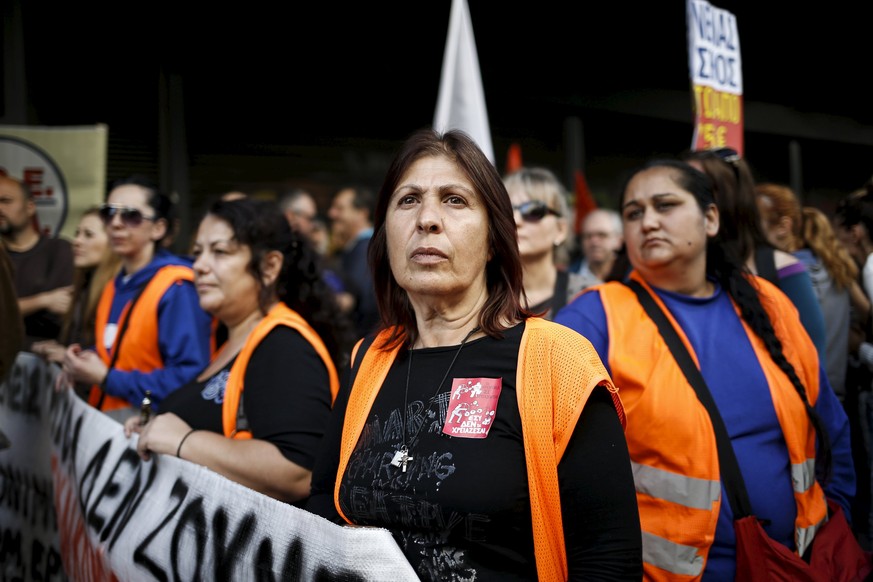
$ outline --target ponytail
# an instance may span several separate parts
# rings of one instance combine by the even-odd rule
[[[740,309],[741,316],[764,343],[772,359],[789,379],[803,402],[808,417],[815,431],[817,439],[816,456],[816,476],[820,483],[825,484],[829,481],[832,470],[832,457],[830,439],[823,421],[810,402],[806,388],[798,376],[794,367],[785,356],[782,343],[777,336],[771,320],[762,304],[751,274],[742,267],[740,262],[730,256],[729,252],[715,240],[708,245],[707,256],[707,272],[714,276]]]

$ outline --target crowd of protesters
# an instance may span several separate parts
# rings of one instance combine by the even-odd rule
[[[142,458],[174,454],[260,492],[336,521],[389,528],[421,579],[733,579],[737,574],[736,507],[725,498],[723,460],[714,419],[678,352],[689,353],[730,441],[752,507],[770,537],[800,556],[812,545],[816,531],[837,507],[847,516],[860,543],[867,548],[873,529],[870,468],[873,446],[873,180],[843,198],[832,215],[802,204],[802,195],[779,183],[755,183],[751,164],[730,148],[680,152],[630,170],[609,207],[593,210],[573,233],[568,192],[546,167],[524,167],[502,176],[464,133],[421,130],[404,143],[378,190],[350,182],[323,205],[302,188],[263,201],[237,191],[215,198],[190,241],[172,240],[176,213],[171,199],[146,177],[132,176],[109,185],[105,203],[81,214],[73,243],[37,232],[33,200],[24,182],[0,177],[0,290],[3,300],[0,379],[16,349],[32,351],[62,368],[60,385],[121,422]],[[425,464],[438,455],[452,470],[436,478]],[[469,414],[470,405],[485,410],[485,422]],[[670,344],[664,324],[680,339]],[[155,414],[138,413],[145,402]]]

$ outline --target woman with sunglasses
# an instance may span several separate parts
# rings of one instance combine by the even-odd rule
[[[826,497],[836,502],[847,516],[855,485],[847,417],[828,382],[814,346],[787,298],[767,281],[749,274],[744,265],[721,240],[720,214],[708,176],[678,160],[653,160],[632,172],[620,192],[625,245],[632,269],[629,278],[589,288],[557,314],[555,320],[581,333],[592,342],[618,387],[628,411],[627,439],[633,468],[643,535],[644,570],[646,580],[735,580],[737,552],[733,510],[722,489],[725,477],[717,450],[715,424],[693,388],[691,367],[697,368],[724,424],[755,514],[764,521],[769,536],[802,556],[827,516]],[[660,310],[667,318],[665,329],[675,328],[681,344],[689,353],[690,368],[682,367],[654,320]],[[645,308],[649,296],[655,310]]]
[[[720,238],[753,274],[763,277],[775,285],[787,295],[799,312],[804,328],[812,339],[821,358],[825,357],[827,340],[824,319],[808,270],[803,263],[790,254],[771,246],[762,229],[752,173],[746,161],[732,148],[718,148],[709,150],[686,151],[681,154],[681,159],[706,174],[711,179],[715,198],[720,210],[722,229]]]
[[[254,490],[289,503],[299,502],[309,496],[311,468],[338,389],[337,365],[348,366],[348,353],[354,340],[352,324],[340,311],[331,292],[322,279],[318,257],[304,236],[292,230],[276,204],[249,199],[215,202],[201,222],[193,245],[195,282],[201,306],[225,326],[229,336],[206,369],[195,379],[169,395],[163,403],[161,413],[143,425],[138,414],[125,421],[125,434],[140,433],[137,450],[145,460],[155,453],[174,455],[207,467]]]
[[[567,254],[565,246],[568,236],[567,206],[565,189],[549,169],[537,167],[518,169],[503,179],[513,206],[520,256],[522,261],[524,293],[526,305],[531,312],[549,319],[575,295],[584,285],[584,277],[566,270]]]
[[[120,258],[121,271],[104,289],[97,308],[94,349],[85,349],[79,344],[73,344],[66,351],[63,368],[69,381],[93,384],[88,402],[107,413],[140,405],[147,394],[156,406],[173,390],[194,378],[210,362],[212,318],[200,308],[190,261],[173,255],[161,245],[168,233],[172,218],[172,202],[147,179],[134,176],[114,182],[100,214],[107,230],[112,251]]]

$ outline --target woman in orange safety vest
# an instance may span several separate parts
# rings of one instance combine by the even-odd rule
[[[841,504],[847,516],[855,487],[847,418],[820,365],[815,347],[790,300],[770,283],[749,274],[719,241],[719,214],[708,177],[685,163],[671,160],[655,160],[632,173],[622,191],[621,208],[627,254],[633,269],[628,276],[651,293],[694,357],[727,428],[756,515],[765,521],[769,536],[802,555],[827,517],[826,496]],[[555,318],[589,338],[608,367],[628,411],[627,437],[633,468],[643,536],[644,575],[647,580],[734,580],[736,564],[735,536],[731,506],[724,499],[715,436],[708,413],[632,289],[620,280],[586,290]]]
[[[157,453],[174,455],[205,466],[252,489],[289,503],[297,503],[309,496],[311,467],[339,385],[337,367],[352,344],[351,325],[340,313],[333,296],[322,279],[316,253],[302,236],[292,231],[283,215],[270,202],[242,199],[215,203],[201,222],[194,242],[194,278],[201,306],[227,327],[227,339],[210,364],[193,380],[172,393],[162,404],[161,413],[142,426],[138,415],[125,422],[126,433],[140,432],[137,448],[143,459]]]

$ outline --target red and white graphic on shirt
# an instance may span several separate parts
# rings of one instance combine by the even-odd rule
[[[443,433],[452,436],[466,438],[486,438],[495,417],[497,404],[502,387],[502,378],[454,378],[452,382],[452,390],[446,417],[443,427]]]

